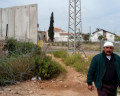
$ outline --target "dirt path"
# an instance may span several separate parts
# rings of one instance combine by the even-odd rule
[[[96,89],[93,91],[92,92],[87,89],[87,86],[85,82],[86,81],[86,77],[77,72],[72,68],[68,66],[65,66],[62,61],[61,59],[56,59],[54,56],[50,55],[48,56],[52,56],[52,58],[53,60],[58,62],[63,66],[66,68],[67,72],[68,73],[64,76],[60,76],[57,78],[53,80],[47,81],[32,81],[32,80],[20,83],[18,83],[15,85],[5,87],[2,89],[4,90],[0,89],[0,96],[97,96]]]

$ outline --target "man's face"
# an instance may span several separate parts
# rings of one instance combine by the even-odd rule
[[[107,56],[110,56],[112,54],[114,47],[112,46],[107,46],[103,47],[104,51]]]

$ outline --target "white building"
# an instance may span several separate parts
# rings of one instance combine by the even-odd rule
[[[57,42],[67,42],[68,40],[68,32],[67,32],[63,30],[58,28],[54,28],[54,41]]]
[[[93,32],[90,38],[90,41],[93,42],[99,42],[98,36],[99,37],[101,34],[104,38],[102,39],[106,39],[108,41],[114,42],[115,38],[115,34],[102,29],[98,29],[94,32]]]

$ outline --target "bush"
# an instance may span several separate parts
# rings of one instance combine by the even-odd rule
[[[62,50],[54,52],[53,51],[53,55],[58,58],[66,58],[67,56],[68,55],[66,51]]]
[[[57,76],[61,73],[65,73],[65,69],[59,64],[56,62],[52,61],[52,58],[48,56],[42,56],[41,59],[39,55],[37,55],[35,59],[36,69],[35,74],[36,72],[38,78],[40,75],[41,79],[49,79],[53,77]]]
[[[10,39],[9,41],[8,39],[6,46],[5,44],[4,50],[6,50],[8,49],[9,54],[10,55],[4,58],[0,59],[0,85],[14,84],[15,83],[18,81],[22,81],[30,79],[35,76],[39,76],[43,79],[49,79],[60,74],[65,72],[65,69],[62,67],[57,63],[53,61],[52,61],[51,57],[46,56],[45,53],[42,52],[38,46],[32,43],[28,42],[21,42],[14,39]]]
[[[18,56],[24,54],[31,53],[32,52],[36,52],[36,50],[40,50],[40,47],[35,44],[34,44],[31,42],[24,42],[18,41],[14,39],[11,38],[10,40],[9,38],[6,44],[3,49],[8,50],[9,54],[9,56]]]

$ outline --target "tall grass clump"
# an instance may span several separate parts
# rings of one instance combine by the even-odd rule
[[[76,62],[82,62],[83,61],[81,55],[82,54],[72,54],[74,55],[70,55],[65,58],[64,61],[67,66],[72,65]]]
[[[16,83],[18,81],[22,81],[27,80],[33,77],[34,75],[33,71],[34,67],[34,60],[32,56],[18,56],[20,57],[12,58],[14,57],[6,58],[2,59],[0,62],[0,81],[1,85],[12,84]]]
[[[87,57],[82,56],[82,54],[67,54],[67,52],[62,50],[60,51],[53,52],[53,55],[58,58],[62,58],[64,63],[68,66],[71,66],[75,68],[76,70],[77,71],[82,73],[83,74],[87,74],[88,68],[92,58],[91,56],[87,56]]]
[[[87,74],[89,63],[90,65],[91,59],[93,57],[82,57],[82,55],[80,54],[73,54],[75,55],[71,55],[67,56],[64,60],[64,62],[67,66],[71,66],[74,67],[77,71],[82,73],[83,74]]]
[[[61,51],[57,51],[53,52],[53,55],[58,58],[66,58],[68,54],[67,53],[65,50],[59,50]]]

